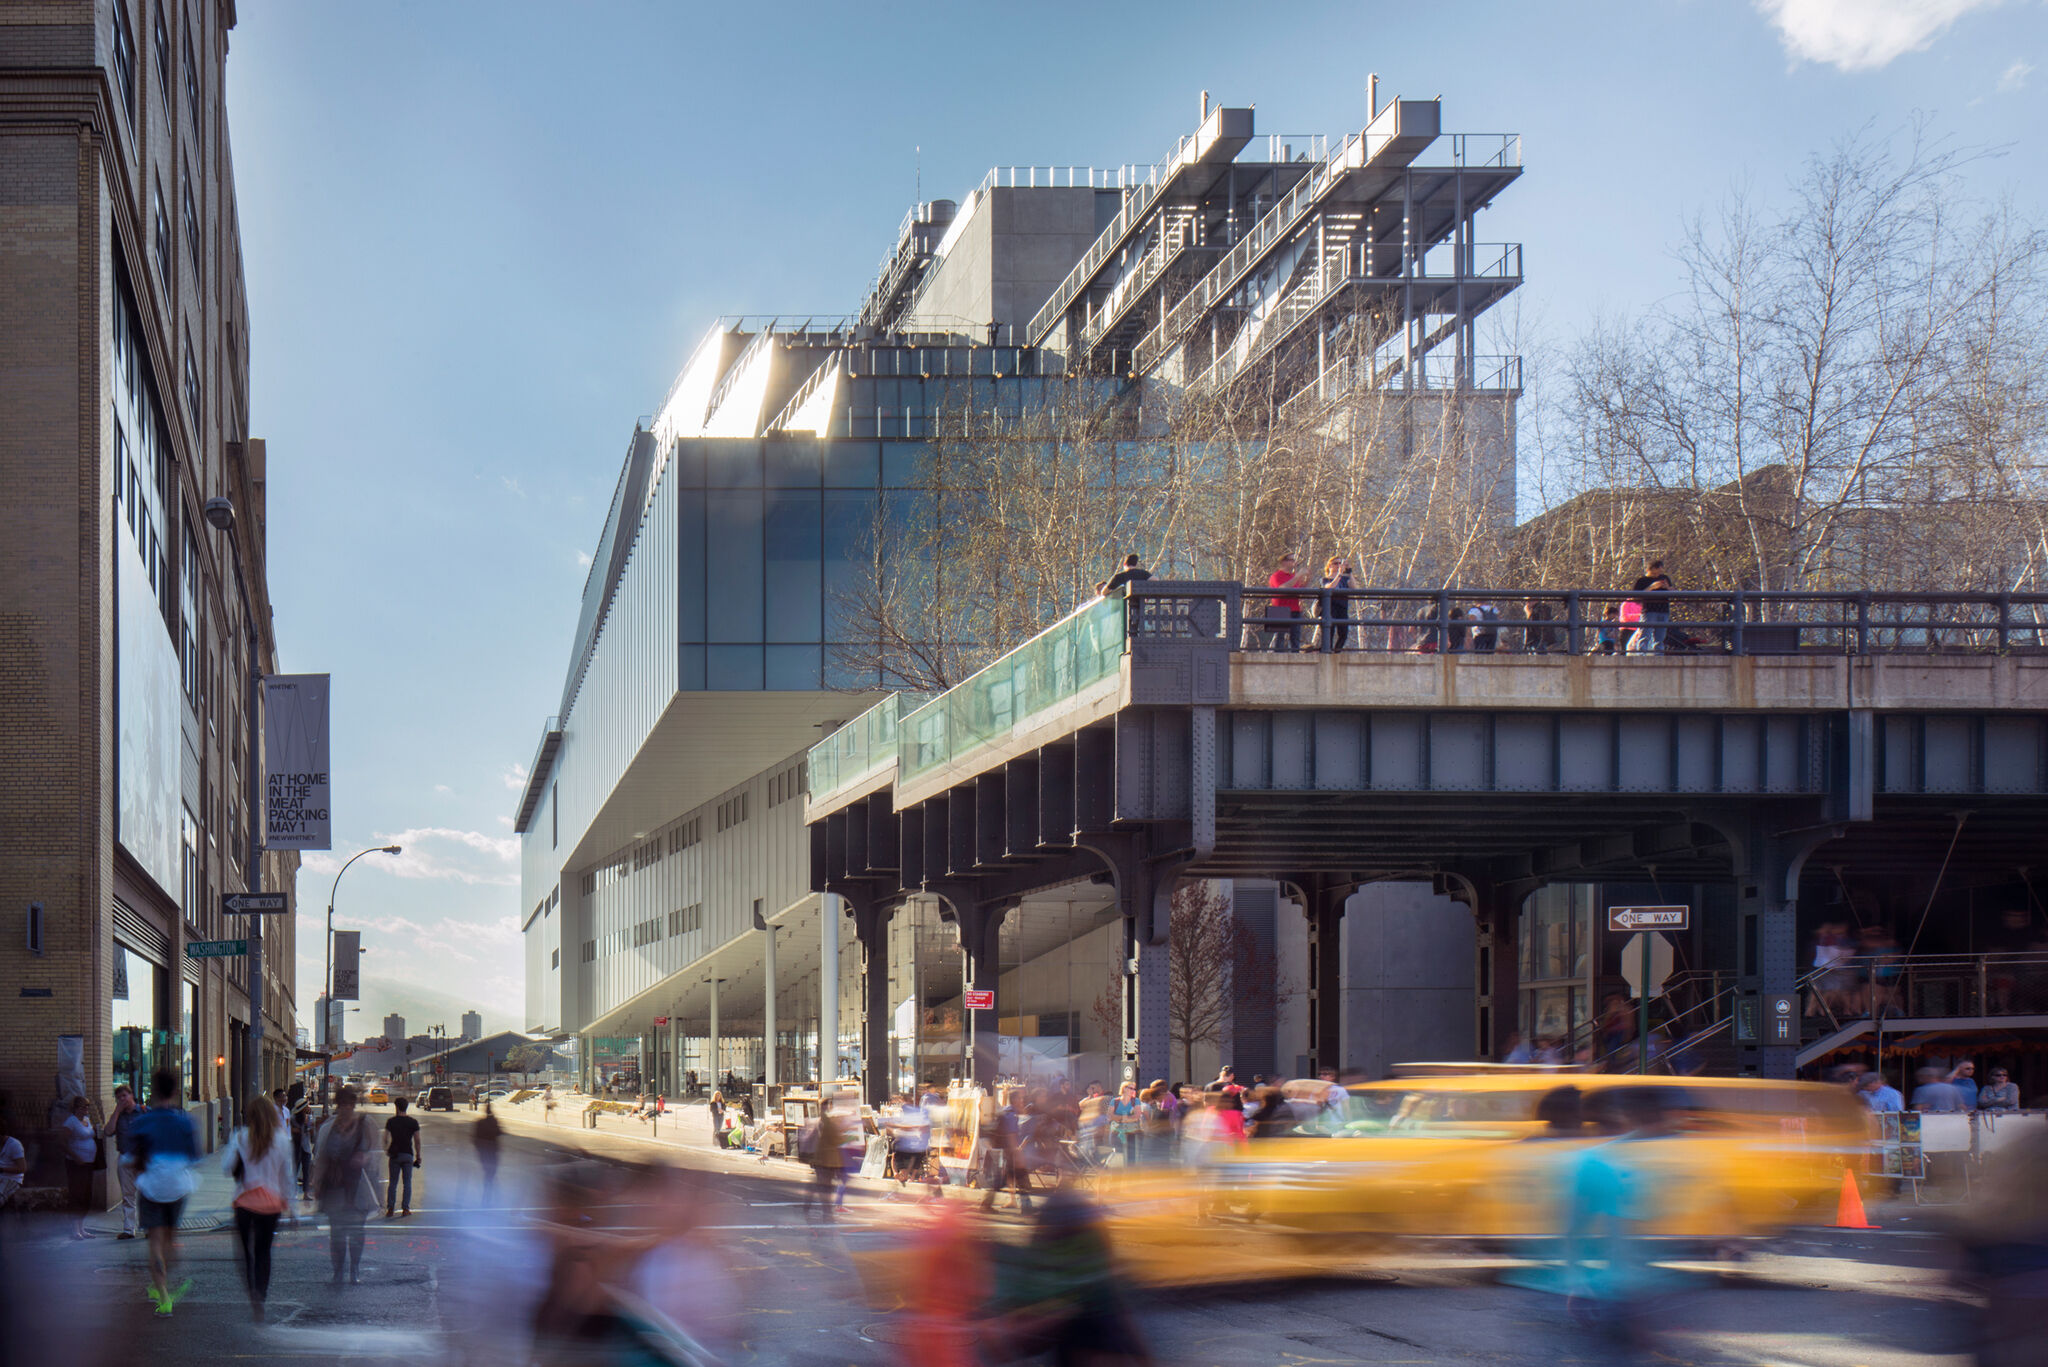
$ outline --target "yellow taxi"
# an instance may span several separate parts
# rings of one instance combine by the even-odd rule
[[[365,1086],[362,1100],[364,1104],[389,1104],[390,1096],[385,1086],[381,1083],[371,1082]]]
[[[1868,1144],[1867,1118],[1840,1088],[1752,1079],[1688,1078],[1501,1070],[1406,1078],[1352,1087],[1346,1120],[1318,1119],[1295,1134],[1223,1149],[1197,1165],[1133,1169],[1104,1178],[1097,1189],[1119,1259],[1138,1282],[1162,1285],[1328,1273],[1344,1261],[1415,1241],[1453,1239],[1513,1245],[1551,1239],[1563,1230],[1562,1196],[1580,1154],[1617,1136],[1597,1125],[1624,1088],[1657,1088],[1666,1115],[1659,1137],[1630,1140],[1629,1159],[1657,1196],[1642,1231],[1652,1238],[1716,1245],[1831,1219],[1843,1176]]]

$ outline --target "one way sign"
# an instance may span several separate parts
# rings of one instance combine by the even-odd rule
[[[281,892],[245,893],[223,893],[221,900],[222,911],[226,914],[280,914],[287,911],[287,895]]]
[[[1690,907],[1686,905],[1666,905],[1662,906],[1626,906],[1610,907],[1608,915],[1610,931],[1625,932],[1650,929],[1659,930],[1685,930],[1689,928]]]

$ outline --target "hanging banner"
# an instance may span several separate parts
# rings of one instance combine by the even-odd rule
[[[336,1001],[352,1001],[360,999],[360,931],[334,931],[333,936],[333,982],[332,999]]]
[[[264,676],[263,703],[266,784],[265,847],[270,849],[323,850],[331,849],[329,799],[329,677],[325,674]]]

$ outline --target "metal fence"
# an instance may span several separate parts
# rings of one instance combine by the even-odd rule
[[[1984,655],[2048,650],[2048,593],[1920,593],[1685,590],[1660,594],[1598,589],[1408,589],[1245,586],[1221,591],[1237,630],[1236,649],[1268,653],[1661,655],[1748,655],[1964,653]],[[1154,580],[1141,590],[1146,596],[1174,594],[1176,586]]]

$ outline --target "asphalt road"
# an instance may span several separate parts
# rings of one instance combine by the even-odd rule
[[[902,1363],[898,1325],[864,1299],[851,1255],[892,1238],[907,1209],[872,1192],[851,1196],[846,1217],[828,1231],[806,1223],[801,1176],[783,1165],[514,1120],[507,1125],[497,1200],[486,1207],[468,1111],[424,1116],[425,1154],[411,1219],[371,1220],[361,1286],[330,1288],[325,1227],[312,1218],[279,1233],[268,1322],[253,1324],[226,1232],[186,1236],[182,1271],[195,1285],[168,1321],[150,1313],[141,1241],[70,1241],[64,1227],[10,1222],[4,1234],[7,1366],[218,1362],[224,1360],[523,1364],[522,1331],[546,1281],[548,1261],[534,1235],[542,1172],[571,1159],[595,1159],[600,1180],[651,1164],[688,1173],[679,1199],[705,1225],[693,1250],[664,1269],[734,1365]],[[1499,1284],[1500,1262],[1455,1248],[1313,1283],[1142,1296],[1139,1323],[1158,1360],[1182,1365],[1591,1363],[1621,1360],[1575,1323],[1560,1298]],[[1749,1261],[1699,1273],[1659,1309],[1658,1363],[1842,1366],[1961,1362],[1973,1308],[1948,1285],[1939,1241],[1912,1232],[1797,1235]],[[646,1205],[598,1199],[582,1212],[592,1222],[629,1231],[650,1222]]]

